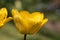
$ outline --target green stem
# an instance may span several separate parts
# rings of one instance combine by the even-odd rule
[[[26,40],[26,36],[28,35],[24,34],[24,40]]]

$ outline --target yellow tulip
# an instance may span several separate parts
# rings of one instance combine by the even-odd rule
[[[33,34],[38,32],[40,28],[41,30],[42,26],[49,20],[46,18],[44,20],[44,14],[39,12],[34,12],[31,14],[27,11],[22,11],[18,12],[18,10],[14,9],[12,9],[12,14],[14,22],[16,25],[16,26],[20,33],[25,34]]]
[[[0,28],[5,24],[11,20],[12,18],[13,17],[9,17],[7,18],[8,13],[7,15],[7,9],[5,8],[1,8],[0,11]]]

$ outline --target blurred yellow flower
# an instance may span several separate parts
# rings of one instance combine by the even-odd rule
[[[16,25],[16,26],[20,33],[25,34],[33,34],[39,31],[40,28],[41,30],[41,28],[48,20],[46,17],[44,20],[44,14],[39,12],[34,12],[31,14],[27,11],[22,11],[18,12],[18,10],[14,9],[12,9],[12,14],[14,21],[14,22]]]
[[[0,11],[0,28],[5,24],[11,20],[12,18],[13,17],[9,17],[7,18],[8,13],[7,15],[7,9],[5,8],[1,8]]]

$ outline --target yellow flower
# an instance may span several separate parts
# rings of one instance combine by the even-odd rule
[[[5,24],[11,20],[12,18],[13,17],[9,17],[7,18],[8,13],[7,15],[7,9],[5,8],[1,8],[0,11],[0,28]]]
[[[14,22],[16,25],[16,26],[20,33],[25,34],[33,34],[39,31],[39,29],[43,28],[42,27],[48,20],[46,17],[44,20],[44,14],[39,12],[34,12],[31,14],[27,11],[22,11],[18,12],[16,9],[12,9],[12,14],[14,21]]]

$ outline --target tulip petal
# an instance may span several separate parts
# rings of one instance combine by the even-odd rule
[[[7,9],[6,8],[2,8],[1,10],[2,16],[1,14],[2,19],[8,18],[7,17],[8,13],[7,15]]]
[[[48,20],[46,17],[42,22],[38,23],[31,28],[33,29],[30,29],[30,33],[33,34],[38,32],[42,27]]]
[[[12,9],[12,14],[13,18],[15,15],[19,15],[19,14],[18,10],[14,9]]]
[[[32,14],[32,18],[37,22],[41,22],[43,20],[44,16],[44,14],[39,12],[33,12]]]
[[[7,9],[6,8],[2,8],[1,10],[0,8],[0,27],[2,27],[4,25],[3,22],[7,17]]]
[[[12,15],[14,19],[14,21],[16,23],[16,26],[17,26],[18,30],[21,30],[23,34],[23,31],[27,30],[25,29],[26,27],[25,26],[27,26],[27,23],[23,16],[25,16],[25,15],[23,15],[23,13],[25,13],[25,11],[24,12],[22,11],[20,12],[20,15],[19,12],[17,10],[14,10],[14,9],[12,10]],[[21,26],[24,26],[21,28]],[[19,28],[18,25],[19,25]],[[22,14],[21,13],[22,12]],[[22,31],[22,30],[24,30]]]
[[[49,20],[46,18],[42,21],[41,26],[42,26]]]
[[[0,20],[4,21],[3,20],[7,17],[7,12],[6,8],[2,8],[1,10],[0,8]]]
[[[36,33],[40,28],[41,27],[40,24],[42,23],[38,23],[34,25],[30,28],[30,29],[29,33],[32,34]]]
[[[20,15],[23,19],[27,19],[30,15],[31,14],[27,11],[20,11]]]
[[[13,19],[12,17],[10,17],[6,18],[3,22],[3,24],[5,24]]]
[[[26,33],[26,29],[27,30],[25,25],[25,21],[22,20],[22,18],[21,20],[19,16],[14,16],[14,24],[15,22],[17,29],[20,31],[18,32],[25,33]],[[23,22],[24,22],[24,23],[23,24]]]

